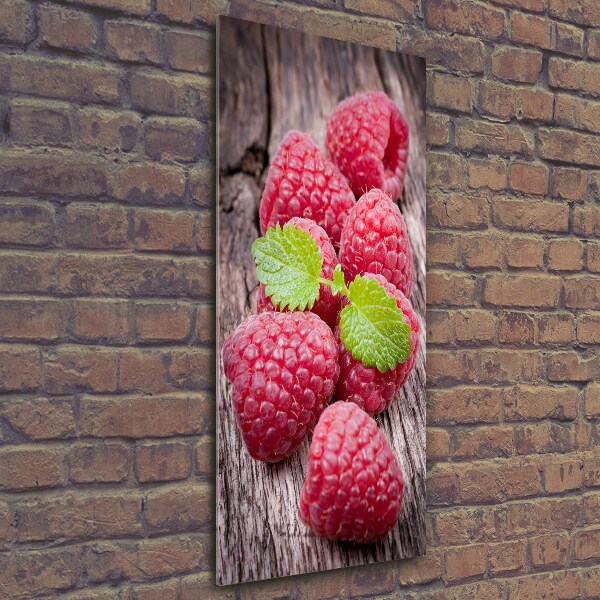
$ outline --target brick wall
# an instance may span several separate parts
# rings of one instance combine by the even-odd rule
[[[262,0],[67,0],[59,1],[0,0],[0,424],[0,598],[61,598],[71,600],[342,598],[487,599],[600,597],[600,205],[600,61],[600,4],[595,0],[325,0],[277,2]],[[214,481],[213,305],[213,22],[220,13],[427,56],[428,62],[428,301],[428,435],[429,551],[424,558],[224,589],[212,586]]]

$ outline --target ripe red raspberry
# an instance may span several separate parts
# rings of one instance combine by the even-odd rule
[[[309,135],[292,130],[285,135],[269,169],[259,209],[260,224],[263,235],[269,227],[273,227],[278,223],[282,225],[295,216],[312,219],[327,232],[333,243],[337,246],[346,217],[355,202],[354,196],[345,179],[338,169],[318,148]]]
[[[389,296],[395,298],[397,306],[403,313],[405,321],[410,325],[411,329],[410,341],[411,345],[411,351],[406,361],[395,368],[383,373],[373,367],[367,367],[353,357],[341,341],[340,336],[339,319],[334,331],[339,347],[338,351],[340,370],[340,374],[336,388],[336,400],[348,401],[354,403],[371,415],[378,414],[388,407],[414,367],[419,346],[419,335],[420,327],[418,318],[410,302],[403,293],[392,285],[381,275],[364,274],[364,277],[374,279],[384,287]],[[349,302],[345,297],[342,302],[342,307]]]
[[[298,217],[294,217],[289,222],[311,235],[318,245],[320,254],[323,260],[323,265],[320,276],[329,280],[333,277],[333,271],[337,263],[337,256],[328,236],[324,229],[311,220]],[[319,296],[311,310],[325,321],[332,328],[335,324],[339,308],[339,295],[334,296],[330,287],[321,283]],[[257,308],[260,313],[266,310],[280,310],[274,308],[270,298],[265,296],[265,285],[260,283],[257,302]]]
[[[400,196],[403,188],[408,156],[409,132],[408,126],[400,110],[384,92],[366,92],[350,97],[339,103],[327,122],[325,144],[328,155],[348,179],[351,187],[357,197],[371,188],[379,188],[383,190],[395,200]]]
[[[351,282],[356,275],[366,273],[381,274],[408,297],[411,295],[413,278],[413,264],[412,251],[404,219],[397,205],[381,190],[375,189],[363,194],[350,213],[342,233],[340,249],[340,261],[347,283]]]
[[[302,442],[331,398],[339,372],[337,361],[337,345],[330,328],[314,312],[266,312],[251,316],[239,326],[224,342],[222,353],[225,376],[232,382],[232,401],[242,436],[252,458],[276,463],[291,455]]]
[[[395,525],[401,508],[404,484],[400,466],[387,440],[373,419],[353,403],[337,402],[325,408],[314,431],[309,453],[308,473],[302,488],[299,509],[301,520],[318,535],[334,540],[369,542],[383,538]]]

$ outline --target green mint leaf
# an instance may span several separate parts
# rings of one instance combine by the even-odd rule
[[[341,311],[340,320],[341,339],[354,358],[369,367],[375,367],[382,373],[394,368],[407,360],[411,350],[410,339],[411,328],[405,321],[402,311],[397,307],[395,299],[387,295],[385,289],[375,280],[357,276],[349,287],[349,298],[351,303]]]
[[[335,295],[343,291],[345,287],[345,283],[344,276],[342,272],[341,266],[338,262],[333,272],[333,281],[331,287],[333,295]]]
[[[290,310],[312,308],[319,295],[320,287],[319,279],[322,266],[322,259],[316,242],[309,234],[291,223],[287,223],[282,227],[278,224],[273,228],[269,228],[264,237],[256,239],[252,246],[252,255],[256,263],[258,280],[265,285],[265,295],[271,298],[272,303],[282,309],[286,308]]]

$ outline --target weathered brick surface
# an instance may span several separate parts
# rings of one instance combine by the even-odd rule
[[[147,600],[318,598],[496,599],[600,597],[600,561],[600,381],[600,11],[596,0],[373,0],[210,0],[199,2],[180,0],[0,0],[0,240],[0,594],[14,599]],[[214,587],[214,315],[214,24],[220,13],[425,56],[428,61],[427,89],[428,439],[428,555],[408,561],[257,584],[244,588]]]

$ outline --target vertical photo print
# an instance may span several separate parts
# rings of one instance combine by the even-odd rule
[[[217,503],[216,582],[225,585],[425,555],[425,172],[425,60],[420,58],[221,16],[217,31],[218,138],[217,377]]]

